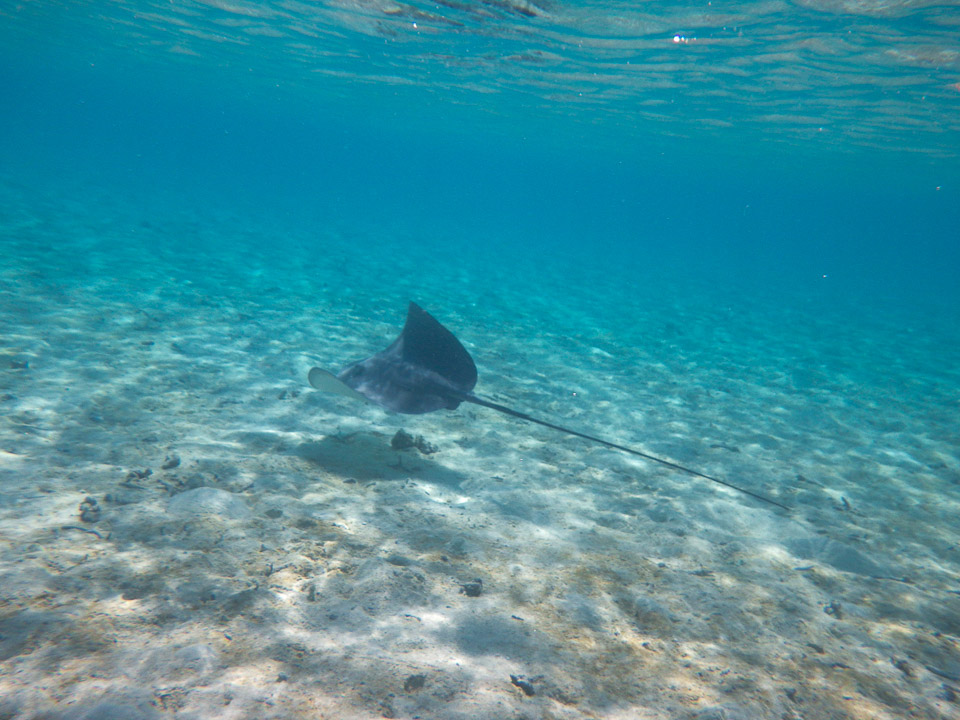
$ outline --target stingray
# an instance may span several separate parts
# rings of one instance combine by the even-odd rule
[[[472,394],[478,378],[476,366],[470,354],[450,331],[414,302],[410,302],[406,322],[401,334],[383,351],[349,365],[336,375],[318,367],[311,368],[307,378],[313,388],[372,402],[390,411],[408,414],[421,414],[443,409],[454,410],[463,402],[479,405],[527,422],[533,423],[654,462],[675,470],[714,482],[769,504],[788,510],[786,505],[726,481],[636,449],[558,425]]]

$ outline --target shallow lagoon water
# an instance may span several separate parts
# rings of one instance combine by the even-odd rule
[[[681,297],[612,273],[531,307],[520,265],[485,268],[498,279],[494,300],[450,302],[453,265],[419,281],[417,297],[454,329],[478,361],[482,394],[723,477],[792,506],[790,514],[695,478],[478,408],[406,417],[311,390],[304,379],[313,363],[335,367],[386,346],[401,326],[406,307],[380,297],[377,284],[359,281],[340,296],[340,269],[355,240],[329,233],[318,246],[281,239],[256,253],[223,250],[198,273],[187,255],[152,253],[150,240],[127,242],[120,253],[84,208],[60,216],[19,211],[5,220],[18,261],[4,270],[3,467],[3,676],[5,713],[19,717],[744,717],[950,717],[957,683],[956,432],[952,402],[957,341],[952,329],[864,311],[854,326],[838,299],[816,300],[806,293],[758,304],[731,288],[688,280]],[[389,441],[399,428],[425,437],[439,452],[394,451]],[[385,254],[364,266],[371,278],[412,259]],[[87,497],[101,509],[94,523],[79,518]],[[546,278],[574,271],[559,259],[543,268]],[[892,386],[918,388],[916,395],[889,397]],[[114,207],[120,233],[131,208]],[[84,270],[62,259],[86,257]],[[52,223],[57,244],[42,242]]]
[[[115,4],[80,18],[40,2],[7,16],[12,111],[4,112],[0,218],[0,716],[22,718],[949,718],[957,714],[960,677],[958,378],[955,128],[945,120],[955,103],[938,9],[829,8],[835,22],[864,30],[832,69],[872,58],[874,77],[894,84],[894,62],[912,67],[911,88],[931,84],[930,104],[845,102],[864,89],[838,75],[814,100],[842,131],[821,142],[797,116],[749,114],[735,98],[796,62],[830,63],[827,42],[794,48],[787,23],[772,55],[685,10],[629,19],[629,8],[578,8],[482,4],[459,12],[473,42],[575,46],[556,26],[592,39],[588,55],[515,65],[453,63],[448,34],[374,54],[402,23],[437,24],[406,6],[295,9],[259,16],[245,4],[173,5],[175,33],[163,8]],[[305,378],[313,365],[336,369],[385,347],[398,333],[412,299],[456,333],[477,362],[481,396],[726,479],[792,507],[787,513],[706,481],[476,407],[409,417],[311,390]],[[698,94],[672,115],[666,79],[687,90],[704,89],[695,56],[671,56],[675,32],[715,26],[727,71],[745,61],[726,95]],[[651,86],[616,68],[616,52],[646,57]],[[758,107],[795,103],[800,89],[776,83]],[[438,451],[394,450],[390,441],[402,428]],[[317,28],[335,28],[324,63],[307,48]],[[815,37],[831,24],[801,12],[790,20]],[[290,56],[277,50],[292,31],[303,41]],[[570,72],[573,63],[605,71],[601,80]],[[447,73],[420,74],[441,57]],[[758,27],[783,19],[768,7]],[[568,91],[597,90],[578,103]]]

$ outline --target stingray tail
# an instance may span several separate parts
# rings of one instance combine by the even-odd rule
[[[468,402],[492,409],[507,415],[559,431],[571,435],[654,462],[679,471],[714,482],[764,502],[789,511],[791,508],[777,501],[731,483],[670,461],[627,446],[622,445],[558,425],[483,399],[471,394],[464,393],[460,398],[463,402]]]

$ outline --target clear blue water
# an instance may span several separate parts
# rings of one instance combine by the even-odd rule
[[[14,698],[10,716],[31,717],[76,703],[75,719],[100,702],[84,683],[45,684],[61,630],[37,630],[18,645],[21,614],[57,592],[69,617],[124,617],[109,592],[154,562],[186,573],[167,552],[169,526],[136,525],[104,498],[129,471],[151,466],[166,484],[128,507],[160,507],[178,481],[158,468],[175,451],[211,485],[241,496],[259,518],[272,501],[356,533],[356,585],[365,589],[370,558],[403,551],[424,569],[432,551],[461,559],[460,580],[482,574],[491,589],[486,613],[523,614],[536,637],[585,638],[583,648],[511,643],[474,616],[463,622],[458,592],[409,600],[412,614],[429,605],[457,630],[423,630],[433,644],[467,655],[448,700],[391,700],[399,717],[506,717],[504,708],[541,717],[782,717],[799,708],[783,688],[797,688],[815,717],[950,717],[960,660],[955,517],[960,469],[960,58],[957,8],[925,2],[668,3],[578,2],[101,2],[23,2],[0,7],[0,326],[3,413],[1,467],[10,587],[0,618],[0,693]],[[394,335],[412,298],[434,313],[462,339],[480,366],[480,394],[737,481],[797,508],[789,522],[704,486],[472,411],[412,420],[337,404],[304,387],[309,366],[337,367],[382,348]],[[376,635],[405,596],[344,630],[354,644],[340,656],[314,635],[297,641],[333,654],[342,685],[321,684],[332,717],[380,715],[408,673],[441,671]],[[225,667],[251,667],[248,687],[274,688],[278,670],[294,677],[296,662],[231,653],[207,632],[224,626],[224,610],[149,590],[139,610],[179,643],[208,642]],[[44,546],[45,572],[61,572],[81,557],[47,525],[63,526],[87,493],[100,499],[119,553],[143,552],[124,569],[92,547],[87,579],[37,590],[26,570]],[[477,523],[436,541],[390,515],[397,505],[422,514],[448,496]],[[444,450],[409,480],[385,444],[401,424],[437,440]],[[244,629],[263,646],[317,627],[273,607]],[[512,672],[551,677],[563,688],[535,706],[485,663],[506,656]],[[224,586],[258,578],[247,558],[267,551],[239,543],[209,574]],[[214,718],[216,703],[197,689],[227,681],[197,675],[183,713]],[[123,687],[125,657],[111,655],[93,676]],[[431,488],[426,506],[396,498],[397,479]],[[258,525],[242,534],[279,549],[296,542]],[[114,631],[120,646],[159,648],[164,641]],[[384,495],[367,507],[351,493],[380,480]],[[832,661],[854,669],[859,685],[822,671]],[[309,716],[289,698],[276,700],[277,717]],[[810,563],[827,573],[793,575],[779,591],[782,571]],[[185,549],[208,551],[187,526],[176,528]],[[757,680],[728,689],[717,667]],[[167,671],[159,662],[136,677],[144,688]],[[259,699],[243,696],[238,717],[258,717]],[[727,579],[703,591],[697,565]],[[142,709],[142,698],[107,694],[104,701]],[[647,599],[623,600],[610,577]],[[912,582],[882,585],[877,567]],[[188,717],[154,699],[149,712]],[[811,649],[826,647],[824,663],[806,663]],[[912,674],[878,659],[908,661]],[[673,581],[653,567],[681,568]],[[739,618],[741,605],[764,622]]]
[[[164,216],[173,205],[246,212],[278,230],[363,221],[374,232],[406,227],[441,255],[453,236],[477,246],[522,244],[537,254],[571,253],[641,271],[651,263],[670,262],[670,270],[802,286],[828,274],[831,285],[869,299],[896,295],[956,302],[960,103],[953,15],[949,9],[848,3],[775,7],[683,5],[635,10],[628,4],[527,6],[493,3],[451,7],[383,4],[106,3],[77,6],[38,2],[4,10],[2,154],[8,174],[42,186],[59,183],[78,193],[93,186],[145,206],[145,212]]]

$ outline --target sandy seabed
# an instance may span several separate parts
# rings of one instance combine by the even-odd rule
[[[7,212],[3,241],[9,250],[0,284],[0,717],[102,720],[145,718],[636,718],[692,720],[950,718],[960,716],[959,435],[955,397],[960,364],[928,360],[934,346],[956,360],[956,346],[923,340],[926,329],[865,328],[858,334],[827,317],[789,322],[761,305],[666,303],[613,288],[580,296],[558,276],[544,278],[535,303],[526,284],[499,276],[493,290],[458,298],[448,285],[397,281],[386,294],[364,280],[384,273],[350,270],[350,238],[328,239],[337,252],[276,260],[196,254],[183,268],[175,253],[142,255],[186,226],[139,225],[144,243],[120,242],[128,226],[48,219],[46,210]],[[313,363],[336,367],[383,348],[402,326],[406,298],[419,300],[462,339],[481,368],[477,392],[494,400],[726,478],[793,507],[790,513],[660,466],[474,407],[411,418],[312,391],[304,379]],[[390,441],[399,428],[423,437],[438,451],[394,450]]]

